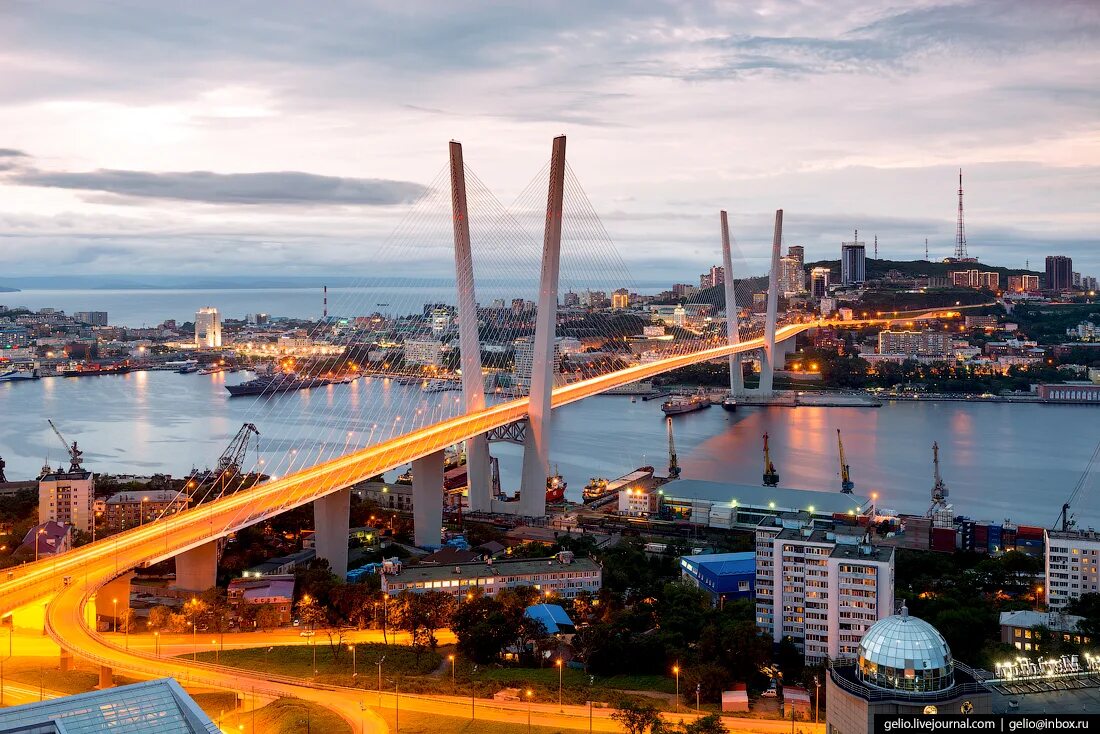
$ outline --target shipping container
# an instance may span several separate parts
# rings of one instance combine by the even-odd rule
[[[1035,538],[1042,539],[1044,535],[1044,529],[1039,527],[1019,525],[1017,531],[1017,538]]]
[[[930,548],[934,551],[945,552],[954,552],[956,549],[956,531],[952,528],[932,528]]]

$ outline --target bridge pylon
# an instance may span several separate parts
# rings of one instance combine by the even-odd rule
[[[728,342],[731,346],[739,344],[739,317],[734,284],[734,278],[727,212],[721,209],[720,216],[722,243],[722,253],[724,273],[724,288],[726,316],[726,329]],[[738,352],[729,356],[728,360],[730,372],[730,393],[735,396],[740,396],[744,394],[744,385],[741,356]]]
[[[773,240],[765,325],[765,335],[764,352],[762,356],[759,392],[762,397],[770,397],[773,393],[774,365],[775,361],[778,356],[776,352],[776,333],[779,279],[780,253],[782,238],[783,210],[779,208],[776,212]]]
[[[477,307],[462,147],[460,142],[451,141],[449,145],[455,265],[462,378],[462,391],[465,411],[472,414],[486,408],[478,328]],[[466,453],[468,488],[468,506],[470,511],[486,512],[491,510],[490,463],[487,437],[481,433],[466,440]]]
[[[564,193],[566,138],[563,134],[554,139],[551,159],[540,280],[528,407],[528,428],[524,447],[519,514],[530,517],[543,517],[546,510],[546,484],[549,471],[549,447],[554,367],[553,363],[559,282],[560,256]]]

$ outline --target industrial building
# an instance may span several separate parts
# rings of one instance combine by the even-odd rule
[[[823,520],[831,520],[837,515],[856,517],[870,504],[868,498],[832,491],[820,491],[728,483],[689,479],[680,479],[660,486],[660,513],[663,517],[686,520],[696,524],[726,529],[737,528],[753,531],[763,519],[784,512],[806,512],[812,517]]]
[[[681,577],[709,594],[713,606],[720,606],[726,601],[737,599],[751,599],[754,593],[756,572],[756,561],[755,552],[746,552],[684,556],[680,558]]]
[[[574,558],[572,553],[564,551],[553,557],[533,559],[505,559],[448,566],[399,566],[396,573],[383,573],[381,577],[383,593],[396,594],[406,590],[418,593],[435,590],[450,593],[459,598],[477,588],[490,597],[504,588],[528,586],[564,598],[572,598],[582,591],[596,593],[602,586],[602,567],[590,558]]]

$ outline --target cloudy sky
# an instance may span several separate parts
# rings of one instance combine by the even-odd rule
[[[492,3],[212,1],[162,2],[7,0],[0,13],[0,275],[167,273],[345,274],[370,271],[388,239],[445,166],[447,140],[462,140],[470,169],[507,204],[532,181],[547,160],[552,136],[568,134],[570,163],[634,277],[689,279],[718,257],[717,211],[724,207],[751,270],[762,271],[773,211],[786,209],[786,243],[806,245],[808,259],[834,257],[854,228],[868,241],[877,233],[884,258],[920,259],[927,236],[933,258],[949,255],[954,245],[956,170],[965,168],[969,251],[994,264],[1035,267],[1047,253],[1071,254],[1080,271],[1100,276],[1100,6],[1094,0],[1037,2],[828,1]],[[446,252],[430,249],[395,266],[446,270]]]

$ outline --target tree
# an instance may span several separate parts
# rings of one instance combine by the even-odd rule
[[[327,622],[327,616],[324,610],[314,596],[307,594],[301,597],[296,604],[296,608],[301,624],[307,627],[312,631],[317,627],[323,625]]]
[[[1067,609],[1068,613],[1085,617],[1078,624],[1078,631],[1090,637],[1094,642],[1100,639],[1100,593],[1087,593],[1070,602]]]
[[[165,630],[170,625],[173,614],[171,607],[159,605],[150,609],[147,625],[150,630]]]
[[[697,719],[693,722],[683,725],[683,734],[728,734],[728,730],[723,723],[718,713],[712,713]]]
[[[460,603],[452,616],[451,627],[457,638],[458,648],[464,656],[479,663],[488,663],[498,659],[502,650],[512,636],[508,627],[509,621],[502,603],[495,598],[477,594],[472,599]]]
[[[262,604],[257,607],[255,611],[255,625],[259,630],[267,631],[279,626],[281,623],[280,615],[274,605],[270,604]]]
[[[656,734],[663,729],[663,723],[657,710],[652,704],[632,700],[624,698],[617,703],[617,710],[611,714],[611,718],[621,724],[628,734],[645,734],[649,732]]]

